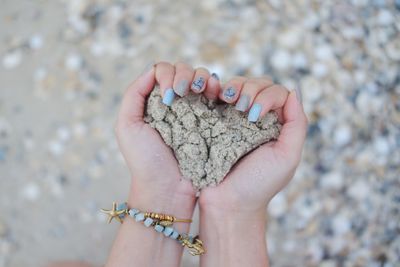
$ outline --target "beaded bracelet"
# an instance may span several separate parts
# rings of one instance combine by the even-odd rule
[[[166,236],[178,241],[183,247],[187,247],[189,249],[189,253],[194,256],[204,254],[205,252],[202,241],[199,239],[198,235],[194,236],[186,234],[181,234],[172,227],[174,222],[190,223],[193,221],[190,219],[179,219],[173,216],[159,213],[149,212],[141,212],[140,210],[133,208],[129,209],[126,203],[122,203],[118,205],[114,202],[111,210],[101,209],[101,211],[109,215],[108,222],[109,224],[115,217],[122,224],[124,217],[128,215],[132,217],[136,222],[142,222],[147,227],[152,226],[157,232],[162,233]]]

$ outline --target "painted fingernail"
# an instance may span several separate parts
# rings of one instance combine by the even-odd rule
[[[250,97],[248,95],[242,94],[244,95],[241,95],[237,103],[236,104],[235,108],[236,110],[244,112],[248,107],[250,103]]]
[[[224,98],[228,100],[229,100],[233,99],[236,94],[236,89],[234,87],[230,87],[226,89],[223,93]]]
[[[164,94],[163,101],[162,99],[163,104],[168,105],[166,106],[171,106],[173,101],[175,97],[175,94],[172,88],[170,88],[166,90]]]
[[[248,119],[251,122],[256,122],[258,119],[260,115],[262,107],[260,104],[256,103],[254,103],[249,112]]]
[[[187,80],[183,80],[181,81],[180,81],[175,89],[176,94],[177,94],[182,97],[183,96],[185,95],[188,90],[188,82]]]
[[[296,96],[298,101],[301,103],[302,103],[302,93],[300,87],[296,86],[295,89]]]
[[[212,73],[211,76],[219,81],[220,80],[219,76],[215,73]]]
[[[192,82],[191,88],[196,91],[200,91],[202,88],[205,82],[204,78],[202,77],[198,77],[197,79]]]

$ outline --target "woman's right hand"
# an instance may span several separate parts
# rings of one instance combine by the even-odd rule
[[[201,192],[199,201],[201,219],[200,234],[209,253],[204,255],[201,260],[202,266],[268,266],[265,237],[266,207],[274,195],[284,188],[293,176],[301,157],[303,144],[306,136],[307,120],[301,102],[301,96],[299,92],[290,92],[282,86],[274,84],[269,78],[263,78],[247,79],[243,77],[235,77],[223,86],[223,89],[219,95],[221,99],[229,103],[236,104],[236,108],[248,113],[249,121],[255,121],[271,110],[276,111],[283,126],[276,142],[264,144],[241,159],[237,163],[218,186],[204,188]]]

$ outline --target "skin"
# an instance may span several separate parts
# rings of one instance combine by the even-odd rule
[[[157,82],[160,85],[162,96],[167,88],[172,88],[183,79],[189,80],[189,90],[192,82],[200,75],[205,78],[206,84],[201,91],[207,98],[221,100],[234,105],[242,93],[248,94],[251,100],[248,111],[255,102],[262,105],[261,117],[270,110],[276,111],[283,125],[279,139],[274,143],[264,144],[243,158],[237,163],[219,186],[206,188],[201,191],[199,199],[200,213],[200,237],[207,252],[199,258],[201,266],[269,266],[265,236],[266,207],[274,195],[284,188],[291,179],[300,160],[302,148],[306,134],[307,122],[299,95],[273,83],[268,77],[249,78],[235,77],[223,85],[203,68],[194,69],[186,64],[181,62],[174,65],[166,62],[160,62],[135,80],[128,88],[125,93],[116,125],[116,133],[120,149],[125,159],[132,176],[128,202],[128,206],[147,211],[166,213],[182,218],[191,218],[196,201],[195,192],[190,183],[182,177],[172,151],[163,141],[157,131],[152,128],[143,121],[145,100]],[[182,254],[182,247],[176,242],[148,228],[128,217],[120,227],[109,256],[106,266],[179,266]],[[225,100],[221,90],[233,85],[237,88],[237,94],[233,99]],[[188,232],[189,224],[177,223],[173,226],[180,232]]]

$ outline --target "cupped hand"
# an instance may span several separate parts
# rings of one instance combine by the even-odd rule
[[[266,207],[274,195],[284,188],[293,176],[300,160],[307,127],[307,119],[303,110],[300,92],[294,91],[290,92],[282,86],[275,84],[267,77],[248,79],[241,77],[235,77],[224,85],[219,95],[220,99],[228,103],[236,104],[236,109],[248,113],[248,120],[256,121],[268,112],[272,110],[276,111],[279,119],[283,125],[281,132],[276,142],[264,144],[238,161],[219,186],[206,188],[201,191],[199,202],[201,210],[213,209],[221,214],[228,214],[239,213],[244,214],[265,213]]]
[[[171,149],[163,141],[158,132],[143,121],[146,99],[156,84],[159,84],[164,104],[170,105],[175,97],[184,96],[190,89],[197,93],[204,91],[205,87],[214,88],[214,91],[219,90],[219,82],[204,68],[194,69],[188,65],[180,62],[173,65],[166,62],[159,62],[148,71],[140,76],[129,86],[124,95],[116,126],[116,133],[119,146],[131,173],[132,178],[130,198],[137,202],[157,206],[161,211],[167,205],[172,205],[180,207],[188,202],[194,202],[195,192],[190,182],[182,177],[176,160]],[[212,98],[217,96],[207,95]]]

